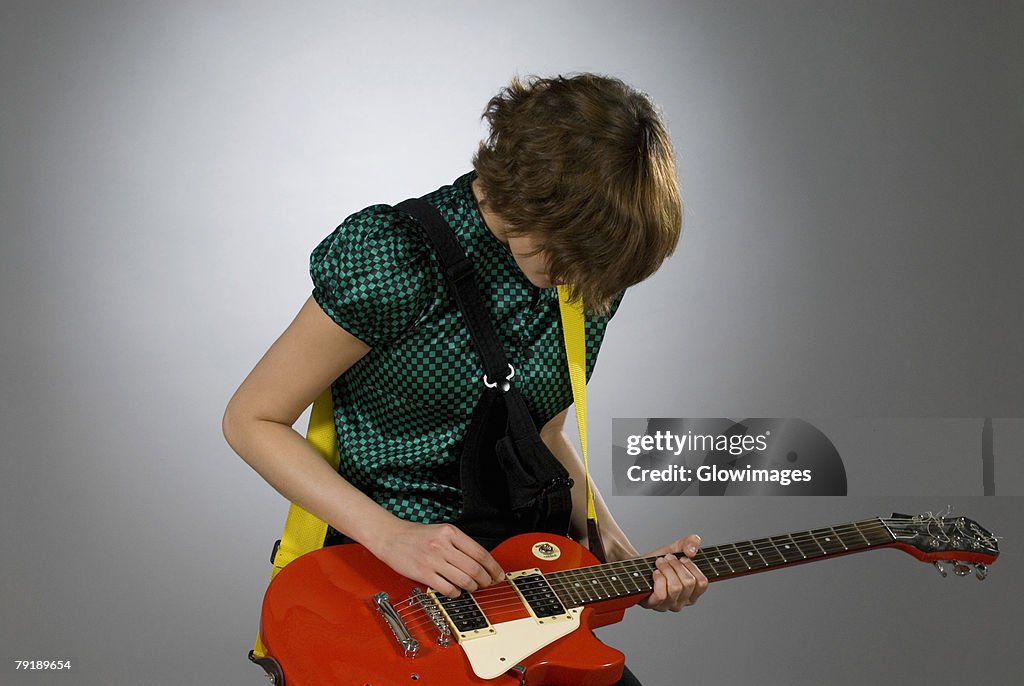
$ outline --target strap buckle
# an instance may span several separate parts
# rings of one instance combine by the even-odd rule
[[[511,387],[510,380],[514,377],[515,373],[514,367],[510,363],[506,363],[510,371],[503,381],[499,382],[490,382],[486,373],[483,376],[483,384],[488,388],[492,388],[499,387],[502,392],[507,392]]]

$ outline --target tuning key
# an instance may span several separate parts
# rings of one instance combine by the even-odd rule
[[[980,580],[984,580],[987,576],[988,569],[986,565],[982,563],[974,563],[976,579]]]
[[[947,577],[947,573],[945,569],[943,569],[939,561],[933,561],[933,564],[943,578]]]
[[[968,575],[971,571],[969,567],[965,564],[958,562],[949,561],[953,564],[953,570],[956,575],[962,577]]]

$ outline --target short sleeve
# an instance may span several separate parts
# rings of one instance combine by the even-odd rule
[[[312,295],[324,312],[341,327],[371,347],[379,347],[395,340],[421,320],[435,300],[438,271],[431,264],[431,255],[421,232],[416,231],[411,218],[387,205],[375,205],[351,215],[314,249],[310,258],[310,273],[313,284]]]

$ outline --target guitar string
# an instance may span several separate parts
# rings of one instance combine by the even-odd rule
[[[512,612],[526,612],[526,608],[521,598],[517,595],[512,598],[508,598],[506,602],[497,602],[494,598],[477,604],[489,622],[496,622],[501,614],[506,614]],[[403,620],[409,630],[418,630],[425,626],[434,625],[434,620],[423,607],[405,613]],[[588,602],[600,602],[601,597],[589,597],[578,603],[563,603],[567,611],[573,609],[585,606]],[[645,588],[635,592],[610,594],[604,599],[608,599],[649,592],[651,588]]]
[[[831,537],[821,535],[831,531],[837,534],[841,532],[848,533],[855,532],[862,534],[866,533],[870,535],[881,532],[884,526],[880,526],[882,518],[864,522],[837,526],[774,536],[764,539],[727,544],[704,551],[695,558],[696,563],[706,562],[715,576],[719,578],[724,575],[715,570],[710,557],[713,551],[726,560],[727,566],[730,559],[743,561],[744,570],[741,566],[740,571],[752,571],[799,561],[787,559],[783,553],[778,550],[776,541],[782,542],[784,550],[790,546],[784,543],[785,539],[801,543],[814,542],[821,552],[820,554],[812,549],[811,555],[806,557],[801,549],[801,559],[812,559],[840,552],[838,548],[829,552],[821,545],[821,541],[830,542]],[[572,588],[565,582],[561,582],[551,577],[552,573],[564,575],[582,571],[586,574],[587,568],[581,568],[577,570],[563,570],[551,573],[545,577],[557,592],[559,590],[572,592]],[[641,563],[641,567],[648,568],[655,558],[639,558],[635,560],[614,563],[623,569],[617,571],[628,572],[632,570],[623,565],[631,563]],[[764,545],[764,541],[776,550],[781,562],[769,563],[761,553],[765,552],[772,556],[770,548]],[[756,564],[752,566],[746,562],[756,551],[765,565]],[[650,591],[646,588],[633,590],[624,585],[623,590],[625,595]],[[593,585],[607,580],[614,589],[615,576],[605,579],[591,579]],[[500,597],[492,594],[482,601],[492,603]],[[884,541],[869,542],[867,537],[863,537],[868,547],[880,544]],[[840,539],[839,543],[843,546],[843,553],[851,550]],[[907,523],[902,519],[886,519],[895,523]],[[512,588],[509,597],[518,599],[518,595]],[[736,554],[741,550],[747,553],[747,559]],[[864,546],[854,547],[853,551],[864,550]],[[732,547],[734,551],[717,550],[717,549]],[[614,595],[624,595],[617,588]],[[731,573],[736,574],[735,570],[731,568]],[[715,561],[722,562],[716,556]],[[494,585],[488,589],[496,589]],[[887,537],[884,542],[890,542]]]
[[[494,616],[515,611],[526,612],[526,606],[517,598],[512,601],[501,603],[491,603],[487,604],[485,614],[488,620],[492,621]],[[402,617],[408,629],[412,630],[423,626],[433,624],[433,620],[427,612],[421,608],[419,612],[414,612],[407,615],[412,617],[414,621],[406,621],[406,617]],[[422,617],[416,618],[415,615],[422,613]],[[567,611],[573,608],[566,608]]]
[[[477,600],[476,606],[487,615],[493,615],[511,612],[516,610],[525,611],[526,607],[518,593],[500,599],[494,598],[488,598],[483,601]],[[403,621],[408,617],[414,617],[419,614],[423,614],[416,623],[407,623],[409,628],[414,628],[434,622],[425,608],[420,607],[403,614]]]
[[[505,602],[488,602],[484,604],[477,604],[484,610],[484,614],[489,616],[486,618],[490,620],[496,615],[516,611],[526,611],[526,607],[519,596],[506,599]],[[413,617],[422,612],[423,616],[411,622],[406,620],[407,628],[412,629],[433,623],[432,619],[425,609],[419,608],[418,610],[408,613],[402,617],[404,622],[407,617]],[[567,612],[572,609],[580,606],[564,606]]]
[[[482,609],[491,609],[503,603],[511,601],[512,605],[517,604],[522,605],[521,596],[514,590],[499,589],[497,585],[468,594],[476,601],[476,605]],[[417,607],[405,608],[398,613],[404,617],[422,610],[422,606]],[[489,594],[485,597],[481,598],[480,593],[494,589],[494,593]],[[458,602],[465,597],[462,595],[453,600]]]
[[[507,582],[503,582],[509,589],[500,588],[496,585],[469,594],[481,610],[490,611],[502,607],[523,607],[522,596]],[[567,583],[547,581],[561,603],[569,608],[580,606],[564,602],[566,598],[570,592]],[[415,614],[422,610],[422,606],[405,608],[398,613],[404,617]],[[619,593],[615,595],[629,595],[640,593],[650,592],[650,588],[632,591],[624,594]],[[453,600],[458,602],[458,598]]]
[[[716,546],[708,550],[719,552],[723,558],[744,559],[736,556],[736,551],[757,552],[765,564],[752,566],[744,562],[747,571],[758,571],[801,561],[796,559],[789,560],[778,550],[773,539],[787,539],[804,542],[813,541],[822,553],[813,552],[810,556],[804,556],[801,550],[802,559],[815,559],[840,552],[837,548],[830,553],[820,544],[819,536],[830,531],[838,535],[841,530],[847,533],[856,532],[863,537],[867,545],[853,548],[855,552],[890,542],[891,533],[883,522],[887,521],[906,524],[907,520],[878,518],[862,522],[823,528]],[[588,591],[585,599],[575,600],[571,595],[582,596],[583,591],[575,591],[573,587],[588,588],[568,576],[575,574],[585,574],[595,571],[586,567],[568,570],[560,570],[543,576],[558,598],[568,609],[601,600],[600,593],[596,599]],[[481,611],[497,614],[509,611],[502,608],[524,608],[523,599],[507,580],[503,585],[506,589],[491,586],[470,594]],[[615,588],[616,575],[611,577],[591,579],[592,589],[597,589],[599,584],[607,599],[650,592],[650,584],[645,580],[646,587],[640,588],[638,582],[634,581],[635,591],[620,580],[621,589]],[[643,570],[645,573],[651,571],[655,557],[621,561],[613,564],[621,568],[615,573],[623,573]],[[761,554],[756,542],[766,542],[775,548],[781,562],[769,563]],[[403,617],[410,617],[420,612],[425,615],[413,627],[434,622],[423,606],[404,610]],[[872,543],[864,534],[876,534],[884,531],[889,538]],[[735,552],[727,553],[717,549],[727,547],[733,547]],[[702,551],[694,559],[704,556],[706,562],[710,552]],[[605,586],[606,580],[614,592],[609,594]],[[844,552],[852,550],[840,540]],[[564,602],[566,597],[580,605]],[[827,536],[820,540],[830,542],[831,537]],[[716,572],[715,578],[727,576]],[[410,599],[399,605],[418,601]],[[761,546],[765,552],[769,552],[769,548]],[[606,566],[602,572],[609,574]],[[552,575],[561,575],[557,580]],[[567,577],[564,582],[560,577]]]
[[[519,594],[514,594],[502,597],[489,596],[485,598],[474,598],[476,607],[486,616],[489,621],[493,621],[495,616],[505,612],[510,612],[515,610],[526,611],[526,607]],[[623,594],[613,587],[614,593],[609,593],[602,583],[596,597],[592,593],[586,592],[587,598],[578,604],[572,603],[563,603],[567,610],[582,606],[589,602],[594,602],[602,600],[650,592],[650,587],[642,588]],[[433,620],[423,607],[404,613],[403,618],[410,630],[433,624]],[[602,592],[605,597],[601,598]]]
[[[748,571],[767,568],[760,565],[752,567],[744,561],[752,558],[752,554],[757,552],[767,567],[799,561],[795,559],[790,561],[778,548],[777,541],[782,543],[784,549],[789,549],[784,539],[789,539],[795,543],[803,543],[814,542],[822,552],[818,554],[813,548],[810,558],[841,552],[837,549],[830,552],[825,550],[821,542],[831,542],[831,536],[820,537],[829,531],[836,533],[844,552],[851,550],[840,537],[840,533],[856,533],[864,539],[868,547],[880,545],[883,541],[871,542],[862,534],[889,533],[888,528],[883,522],[892,522],[897,526],[908,521],[904,519],[876,518],[861,522],[839,525],[812,530],[779,535],[716,546],[702,551],[692,559],[698,563],[704,562],[718,578],[727,574],[717,572],[712,560],[720,562],[724,559],[732,574],[737,573],[728,562],[740,560],[745,562],[739,571]],[[651,557],[611,563],[621,565],[630,563],[642,562],[644,567],[650,566],[656,558]],[[550,584],[552,574],[570,574],[589,569],[585,567],[572,570],[561,570],[545,575]],[[762,550],[772,556],[773,548],[782,562],[770,563],[761,554]],[[408,600],[395,604],[396,608],[416,601]],[[737,551],[747,552],[747,558],[736,555]],[[854,551],[866,549],[858,544],[853,549]],[[809,559],[800,549],[801,559]],[[731,551],[724,550],[731,547],[735,550]],[[719,557],[712,558],[713,553]]]
[[[703,550],[693,559],[697,563],[705,562],[716,579],[738,573],[728,562],[742,561],[741,572],[760,570],[808,559],[812,559],[841,552],[838,548],[830,552],[826,551],[819,541],[830,542],[831,537],[821,535],[829,531],[835,532],[838,538],[840,530],[845,533],[872,534],[881,532],[886,528],[879,525],[879,519],[781,535],[715,546],[707,550]],[[556,591],[560,590],[572,593],[572,583],[578,579],[567,578],[575,574],[588,575],[595,571],[595,567],[584,567],[568,570],[561,570],[549,573],[544,577],[550,585],[559,587]],[[801,558],[790,560],[779,550],[776,541],[782,544],[784,549],[788,549],[789,544],[783,543],[785,539],[801,543],[814,542],[821,552],[814,551],[808,556],[800,549]],[[621,573],[639,571],[652,571],[655,557],[648,557],[609,563],[622,568]],[[749,565],[739,551],[746,552],[749,559],[753,559],[752,554],[756,552],[764,564]],[[712,559],[721,563],[723,559],[730,568],[729,573],[719,573],[715,568]],[[774,558],[771,549],[775,549],[780,561],[775,563],[770,563],[761,555],[762,551]],[[881,544],[881,541],[872,543],[862,536],[867,545],[853,548],[854,551],[863,550]],[[605,581],[611,583],[618,580],[613,577],[603,579],[591,579],[592,586]],[[394,604],[395,609],[417,602],[414,598]],[[508,598],[519,598],[519,595],[508,582]],[[490,586],[473,593],[481,593],[499,588],[496,586]],[[483,601],[488,602],[501,598],[489,594]],[[624,595],[645,592],[649,592],[649,588],[628,592]],[[851,548],[840,540],[839,544],[843,546],[842,552],[847,552]],[[602,573],[611,573],[606,566]],[[723,548],[733,548],[733,551],[719,550]],[[552,578],[553,575],[560,575],[558,579]],[[561,581],[561,577],[567,577],[565,581]]]
[[[620,564],[621,569],[616,570],[615,575],[593,578],[583,577],[562,579],[546,577],[547,582],[560,601],[568,607],[578,607],[590,602],[651,592],[652,588],[647,576],[652,568],[641,559],[628,565]],[[506,583],[506,588],[491,587],[469,594],[482,611],[494,611],[500,608],[514,606],[523,607],[523,602],[520,595]],[[403,617],[409,616],[422,611],[422,607],[410,607],[400,610]],[[635,575],[641,571],[644,573],[642,587]],[[769,565],[760,567],[749,568],[745,570],[766,569]],[[800,560],[783,561],[793,563]],[[622,574],[626,578],[617,578]],[[632,581],[632,587],[626,581]]]
[[[521,596],[509,581],[507,581],[469,593],[480,606],[492,607],[495,602],[513,600],[521,604]],[[566,596],[571,595],[574,579],[551,579],[550,575],[541,575],[563,603]],[[644,558],[613,563],[624,568],[615,574],[625,574],[631,571],[643,571],[646,575],[650,570],[644,564]],[[397,608],[402,607],[399,614],[417,611],[415,607],[403,608],[419,601],[413,599],[396,603],[393,607]],[[651,588],[640,588],[624,594],[631,595],[635,593],[650,592]],[[616,577],[611,577],[607,580],[610,584],[618,580],[625,590],[629,588]],[[626,565],[633,569],[625,569]]]
[[[710,547],[702,550],[692,559],[697,562],[711,562],[713,554],[725,558],[740,559],[735,552],[741,550],[749,553],[762,551],[770,553],[771,548],[777,548],[780,543],[786,548],[785,539],[802,543],[814,542],[822,553],[812,552],[813,557],[841,552],[837,548],[830,553],[819,543],[831,541],[832,537],[822,535],[833,531],[838,539],[840,533],[862,533],[874,534],[883,530],[873,522],[868,525],[842,525],[802,532],[797,532]],[[645,558],[637,558],[610,563],[610,565],[622,565],[643,562],[649,567],[657,557],[653,556]],[[570,574],[576,572],[584,572],[598,568],[598,565],[573,569],[555,571],[545,575],[549,580],[553,574]],[[868,547],[882,544],[884,541],[869,542],[866,537],[862,537]],[[779,550],[778,556],[784,563],[799,561],[787,559]],[[854,544],[854,551],[866,548],[858,542]],[[851,548],[838,540],[844,552]],[[801,550],[801,559],[806,559]],[[496,587],[491,585],[482,590]],[[728,552],[727,548],[735,549]],[[890,542],[887,537],[884,542]]]

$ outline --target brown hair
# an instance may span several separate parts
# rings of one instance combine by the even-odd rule
[[[553,282],[570,284],[573,299],[582,297],[588,311],[603,311],[620,291],[649,277],[675,249],[681,231],[682,211],[671,140],[650,98],[617,79],[588,73],[550,78],[530,77],[524,82],[516,78],[489,102],[483,115],[491,130],[472,160],[485,197],[481,203],[507,223],[510,232],[537,237],[548,260],[549,275]]]

